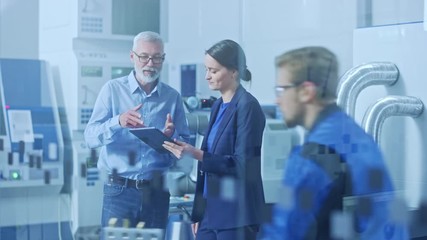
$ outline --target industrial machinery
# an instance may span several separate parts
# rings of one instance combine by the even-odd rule
[[[213,103],[217,98],[219,94],[218,92],[215,92],[209,89],[209,86],[205,79],[206,71],[204,64],[200,63],[183,63],[179,64],[175,64],[180,67],[170,66],[169,71],[169,77],[172,79],[178,79],[178,81],[173,81],[169,82],[169,85],[176,89],[179,89],[182,97],[183,97],[184,103],[189,111],[191,112],[195,110],[205,109],[210,109]]]
[[[61,3],[53,1],[41,1],[39,5],[39,54],[40,58],[48,61],[52,66],[54,80],[57,87],[58,95],[64,99],[59,103],[59,107],[65,110],[66,119],[69,124],[70,140],[66,146],[72,150],[72,163],[67,166],[69,171],[65,177],[69,178],[67,198],[69,202],[67,212],[73,236],[79,239],[99,239],[102,200],[103,180],[106,175],[96,168],[98,150],[91,150],[86,146],[83,136],[83,132],[91,115],[94,104],[100,89],[108,80],[128,75],[133,68],[129,58],[133,38],[137,33],[147,30],[161,32],[164,27],[160,21],[160,10],[165,8],[163,1],[154,1],[138,0],[124,1],[110,0],[106,1],[94,0],[79,0],[66,3]],[[168,76],[163,72],[161,76]]]
[[[62,218],[60,213],[61,207],[60,192],[64,183],[64,148],[60,117],[53,83],[48,64],[44,61],[15,59],[0,59],[0,195],[0,239],[3,235],[8,239],[26,239],[30,235],[42,237],[42,228],[52,228],[52,233],[61,232]]]
[[[287,128],[282,119],[267,119],[263,135],[263,143],[261,151],[261,172],[266,203],[270,204],[278,202],[278,193],[281,188],[285,165],[286,165],[286,160],[293,146],[297,145],[299,142],[299,136],[296,130]]]
[[[402,193],[401,199],[407,206],[413,216],[425,216],[426,202],[426,190],[425,158],[427,151],[425,147],[426,143],[425,126],[425,112],[415,111],[410,113],[409,117],[421,114],[418,118],[398,117],[391,117],[385,120],[384,116],[391,116],[411,108],[401,108],[406,104],[414,102],[413,100],[408,101],[408,96],[415,97],[415,106],[421,106],[420,102],[426,102],[427,98],[420,77],[425,76],[425,71],[423,57],[426,53],[425,43],[427,39],[424,22],[420,19],[414,20],[415,14],[395,14],[391,17],[383,17],[381,10],[386,6],[390,6],[387,2],[361,1],[366,3],[370,9],[363,9],[359,16],[367,16],[367,21],[353,32],[353,63],[357,65],[374,61],[383,61],[392,62],[399,69],[398,81],[393,86],[373,86],[363,91],[358,99],[355,114],[356,121],[360,123],[365,115],[365,129],[376,135],[376,139],[379,143],[396,190]],[[411,237],[426,237],[425,220],[421,217],[414,217],[408,225],[411,225]],[[418,2],[413,4],[414,9],[419,9],[422,3]],[[413,224],[418,222],[423,227],[417,227]],[[366,111],[371,106],[369,115]]]

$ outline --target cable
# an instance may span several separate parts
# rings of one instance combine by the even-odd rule
[[[69,194],[70,198],[70,208],[69,206],[70,217],[69,226],[72,238],[74,240],[75,238],[73,231],[73,226],[74,214],[73,209],[74,211],[73,207],[72,202],[73,204],[72,197],[72,193]]]
[[[66,198],[62,198],[68,194],[60,194],[58,200],[59,198],[58,205],[58,234],[59,240],[62,240],[62,236],[61,213],[61,200],[63,200]],[[72,231],[72,211],[71,206],[72,202],[71,193],[70,196],[70,202],[68,210],[69,210],[70,214],[69,226],[71,237],[72,240],[76,239],[75,238]]]
[[[191,219],[191,215],[185,207],[186,206],[184,206],[180,204],[178,204],[177,207],[178,208],[181,210],[186,214],[189,219]]]
[[[61,193],[58,198],[58,239],[61,240],[62,240],[62,235],[61,220]]]

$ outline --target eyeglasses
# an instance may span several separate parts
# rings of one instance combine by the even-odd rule
[[[159,64],[163,62],[165,58],[165,54],[164,54],[160,56],[153,56],[143,55],[139,55],[135,52],[132,50],[133,53],[137,56],[140,63],[145,64],[146,64],[151,60],[153,64]]]
[[[282,96],[283,96],[283,95],[285,91],[286,90],[292,88],[297,87],[301,84],[303,83],[301,82],[302,83],[295,84],[279,86],[275,86],[275,93],[277,98],[278,96],[278,98]]]

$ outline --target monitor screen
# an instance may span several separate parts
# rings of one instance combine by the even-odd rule
[[[133,36],[143,31],[149,31],[160,32],[160,0],[112,0],[112,34],[117,35],[129,35]]]
[[[111,79],[113,79],[129,75],[129,73],[134,69],[131,67],[112,67],[111,70]]]
[[[81,66],[81,76],[84,77],[96,77],[101,78],[103,76],[102,67],[100,66]]]
[[[196,64],[189,64],[185,65],[181,65],[181,93],[182,97],[187,97],[196,96],[196,76],[197,78],[196,71]]]

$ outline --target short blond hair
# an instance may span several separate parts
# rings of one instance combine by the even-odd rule
[[[289,70],[293,77],[291,81],[295,84],[301,83],[307,81],[313,82],[317,87],[317,91],[319,99],[328,101],[336,99],[336,91],[338,84],[338,62],[334,53],[323,47],[312,46],[314,47],[306,47],[292,50],[276,57],[276,68],[285,67]]]

